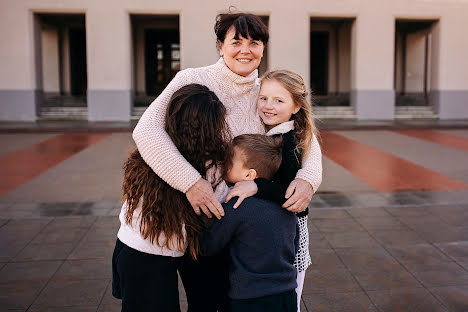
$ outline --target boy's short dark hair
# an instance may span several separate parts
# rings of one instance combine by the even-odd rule
[[[232,166],[232,158],[234,153],[234,149],[237,148],[241,150],[243,155],[244,166],[250,169],[255,169],[257,173],[257,178],[262,178],[270,180],[280,167],[282,159],[282,139],[259,134],[244,134],[238,136],[233,139],[232,143],[228,148],[224,170],[227,172]]]

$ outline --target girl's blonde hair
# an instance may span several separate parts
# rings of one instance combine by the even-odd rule
[[[301,155],[303,160],[305,159],[310,151],[313,135],[318,136],[318,130],[315,125],[312,110],[312,106],[307,98],[309,94],[303,79],[301,76],[293,72],[286,70],[276,70],[265,73],[262,77],[262,83],[265,81],[276,81],[283,85],[283,86],[291,95],[295,104],[300,107],[299,111],[295,114],[293,116],[296,139],[298,143],[296,152],[297,152]]]

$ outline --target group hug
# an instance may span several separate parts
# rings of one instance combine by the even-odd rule
[[[119,229],[112,260],[112,295],[122,301],[122,311],[181,312],[179,301],[179,275],[185,290],[189,312],[231,311],[235,312],[266,311],[299,312],[306,270],[311,263],[307,222],[309,202],[322,180],[322,157],[308,90],[301,76],[288,70],[272,70],[259,78],[257,70],[269,39],[268,29],[259,17],[246,13],[226,13],[217,16],[214,27],[220,59],[210,66],[181,70],[146,110],[132,133],[136,148],[124,163],[123,195]]]

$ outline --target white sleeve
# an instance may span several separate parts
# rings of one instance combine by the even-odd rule
[[[172,187],[184,193],[201,178],[200,173],[181,155],[165,130],[165,124],[166,112],[173,93],[182,87],[191,83],[191,76],[189,70],[185,70],[178,73],[164,90],[150,105],[137,124],[133,132],[133,138],[142,157],[148,165],[152,168],[154,172]]]
[[[307,158],[303,161],[303,165],[301,169],[297,173],[296,177],[304,180],[310,183],[313,188],[314,193],[316,192],[321,183],[322,179],[322,155],[320,145],[315,135],[313,135],[312,142]]]

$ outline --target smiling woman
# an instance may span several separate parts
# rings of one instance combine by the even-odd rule
[[[133,133],[133,138],[142,157],[158,176],[173,188],[185,194],[195,213],[220,218],[225,214],[220,203],[225,201],[227,190],[225,182],[214,185],[214,181],[203,179],[199,172],[182,156],[165,130],[165,119],[169,102],[174,92],[189,84],[201,84],[212,90],[227,109],[226,121],[232,137],[247,133],[265,133],[265,129],[256,111],[256,104],[259,91],[258,67],[262,59],[264,49],[269,39],[268,29],[259,16],[246,13],[218,14],[214,28],[221,57],[215,64],[199,68],[190,68],[179,71],[163,92],[151,104],[140,119]],[[195,262],[186,254],[182,258],[179,270],[184,286],[190,311],[223,311],[230,310],[227,298],[227,268],[229,260],[223,256],[201,257]],[[288,209],[303,211],[321,182],[321,153],[318,143],[311,147],[311,153],[304,163],[303,168],[299,170],[290,191],[292,195],[289,199]]]

